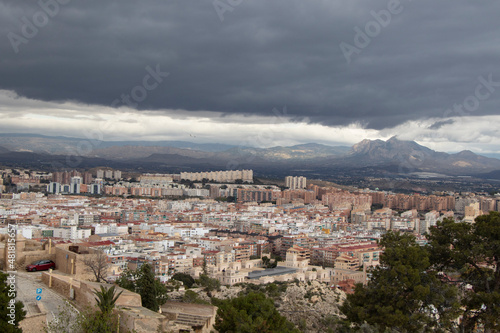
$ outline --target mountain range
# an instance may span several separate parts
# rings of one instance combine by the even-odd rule
[[[220,144],[195,143],[183,141],[108,141],[61,137],[55,137],[27,134],[0,134],[0,163],[6,165],[21,165],[36,168],[87,168],[108,166],[128,170],[160,172],[199,171],[250,168],[260,175],[281,176],[287,174],[301,174],[323,178],[339,172],[347,175],[351,173],[360,173],[366,176],[428,174],[438,174],[446,176],[473,176],[500,179],[500,160],[479,155],[469,151],[464,151],[454,154],[434,151],[413,141],[403,141],[394,137],[386,141],[378,140],[364,140],[351,147],[343,146],[330,146],[312,143],[285,147],[257,148]]]

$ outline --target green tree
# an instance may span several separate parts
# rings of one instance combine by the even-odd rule
[[[194,278],[189,275],[190,274],[180,273],[175,273],[172,277],[172,279],[182,282],[183,282],[184,286],[190,289],[195,282]]]
[[[276,262],[284,261],[282,257],[279,255],[275,255],[274,258]],[[273,255],[272,256],[273,258]]]
[[[443,271],[457,280],[461,290],[461,304],[464,310],[460,327],[462,331],[470,331],[477,327],[484,327],[486,331],[500,331],[500,212],[490,212],[489,214],[477,217],[474,223],[461,222],[457,223],[450,219],[445,219],[430,230],[428,237],[431,250],[431,260],[436,269]]]
[[[270,260],[267,256],[263,256],[261,260],[262,260],[263,264],[263,265],[267,267],[269,265],[270,261]]]
[[[10,289],[11,281],[8,281],[8,275],[0,271],[0,332],[13,333],[22,332],[22,329],[18,327],[19,322],[25,318],[26,314],[23,303],[15,300],[15,289]]]
[[[161,305],[162,305],[168,300],[168,291],[166,286],[156,279],[152,268],[150,264],[146,263],[141,266],[139,270],[125,270],[117,281],[117,284],[121,287],[128,290],[139,293],[141,296],[142,305],[147,308],[154,311],[158,311]]]
[[[115,306],[116,301],[123,292],[124,291],[120,291],[117,295],[116,292],[115,285],[107,289],[101,285],[100,287],[100,291],[94,291],[95,295],[97,296],[96,299],[97,304],[103,314],[107,314],[111,313]]]
[[[222,333],[227,332],[239,332],[243,333],[258,332],[301,332],[295,326],[284,317],[280,315],[276,309],[272,300],[268,298],[262,293],[256,293],[252,292],[247,295],[225,300],[214,300],[213,302],[218,308],[216,320],[214,327],[217,331]]]
[[[138,272],[134,270],[126,269],[128,270],[123,271],[119,278],[117,279],[116,284],[121,287],[128,290],[133,291],[131,292],[136,292],[136,281],[138,277]]]
[[[361,284],[356,285],[354,294],[348,296],[341,309],[349,321],[353,323],[355,328],[359,328],[365,323],[383,329],[395,329],[402,332],[443,331],[453,326],[453,320],[458,316],[459,308],[456,288],[441,281],[437,271],[432,269],[427,249],[418,245],[413,235],[389,232],[380,240],[380,245],[386,249],[381,257],[381,264],[372,271],[372,278],[365,287]]]
[[[220,281],[214,278],[210,278],[208,275],[204,274],[200,274],[200,276],[198,280],[198,284],[206,288],[204,289],[211,298],[211,292],[215,290],[220,290],[220,285],[221,287]]]
[[[145,307],[153,311],[158,311],[161,305],[162,305],[167,301],[166,288],[160,281],[156,279],[152,268],[150,264],[146,263],[141,266],[138,274],[138,278],[136,282],[136,288],[141,296],[142,303],[143,307]]]

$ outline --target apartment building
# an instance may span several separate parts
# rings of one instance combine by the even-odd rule
[[[286,177],[285,178],[285,186],[290,189],[305,189],[307,185],[306,182],[306,177],[300,176],[288,176]]]

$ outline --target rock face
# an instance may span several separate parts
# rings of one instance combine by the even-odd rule
[[[408,173],[413,172],[431,172],[442,173],[448,175],[454,175],[471,174],[485,172],[489,170],[498,170],[500,167],[500,160],[477,155],[470,151],[464,151],[454,154],[449,154],[432,150],[413,141],[400,140],[394,137],[386,141],[378,140],[364,140],[353,146],[349,152],[342,160],[335,158],[329,162],[336,163],[342,162],[344,165],[361,166],[378,166],[386,168],[391,165],[398,166],[398,172]]]
[[[329,320],[340,316],[339,307],[344,301],[346,296],[344,292],[332,289],[326,284],[315,281],[309,283],[300,282],[299,284],[291,283],[282,297],[277,303],[279,312],[304,332],[326,332],[329,328]]]
[[[330,324],[341,315],[339,311],[339,306],[344,302],[346,295],[343,291],[333,290],[326,284],[315,281],[311,282],[296,282],[289,282],[285,291],[277,293],[271,295],[266,292],[266,285],[262,285],[260,291],[264,292],[269,297],[273,298],[276,306],[279,312],[298,327],[303,332],[326,332],[331,327]],[[230,287],[222,286],[220,291],[212,292],[212,296],[221,299],[226,299],[238,297],[242,293],[249,291],[245,286],[238,285]],[[205,291],[202,288],[190,289],[196,292],[201,300],[211,301]],[[168,297],[172,300],[182,300],[185,291],[170,292]]]

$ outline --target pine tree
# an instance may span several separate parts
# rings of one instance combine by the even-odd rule
[[[486,332],[491,331],[500,331],[500,212],[490,212],[489,214],[477,217],[474,223],[461,222],[457,223],[450,219],[446,219],[430,230],[429,240],[431,248],[431,260],[436,269],[445,271],[449,276],[454,277],[453,282],[459,286],[462,294],[461,303],[463,310],[463,316],[460,327],[462,331],[470,331],[477,327],[484,327]]]
[[[438,331],[447,329],[453,326],[453,321],[458,315],[459,304],[457,298],[457,292],[455,287],[442,282],[437,272],[432,270],[427,249],[418,245],[412,235],[389,232],[380,240],[380,245],[386,249],[381,257],[381,265],[375,268],[371,279],[366,286],[360,284],[356,286],[354,294],[348,296],[341,309],[348,319],[358,328],[365,322],[381,329],[394,329],[405,332]]]
[[[146,263],[141,266],[139,273],[139,277],[136,283],[138,291],[141,296],[142,306],[147,308],[153,311],[158,311],[160,306],[157,297],[158,295],[157,284],[155,281],[155,277],[151,265]]]

